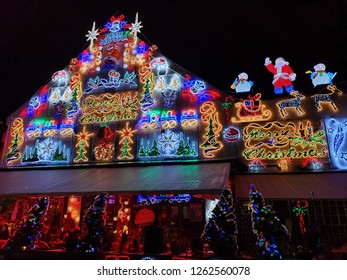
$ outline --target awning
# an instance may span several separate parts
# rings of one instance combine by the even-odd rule
[[[228,185],[230,163],[222,162],[214,162],[212,163],[176,164],[148,166],[122,166],[79,168],[52,169],[10,170],[4,170],[0,171],[0,195],[33,194],[68,194],[109,192],[122,193],[157,192],[199,192],[203,193],[212,192],[219,192]]]
[[[297,174],[255,174],[235,175],[233,179],[235,186],[235,193],[236,197],[241,199],[248,198],[251,183],[253,184],[258,191],[261,192],[265,199],[311,199],[311,192],[314,192],[314,199],[347,199],[347,173],[343,172],[333,172],[331,173]]]

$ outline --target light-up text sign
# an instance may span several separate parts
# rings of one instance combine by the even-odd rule
[[[106,123],[125,120],[135,120],[138,115],[138,100],[137,95],[139,94],[135,91],[129,91],[113,94],[107,93],[96,96],[97,95],[89,95],[82,101],[81,105],[82,115],[80,118],[80,124]]]
[[[252,123],[244,127],[243,132],[243,137],[244,149],[242,153],[245,160],[254,160],[258,159],[265,160],[278,160],[287,158],[296,159],[303,159],[311,157],[320,158],[325,158],[328,156],[327,143],[325,139],[325,133],[320,122],[314,123],[304,120],[303,121],[291,122],[269,122],[264,124],[258,123]]]

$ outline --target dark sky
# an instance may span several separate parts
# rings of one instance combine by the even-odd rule
[[[347,78],[347,0],[283,0],[203,1],[172,1],[156,0],[146,1],[114,0],[84,1],[68,0],[53,1],[41,0],[2,0],[0,11],[1,94],[0,117],[2,121],[31,97],[38,89],[50,79],[53,73],[66,67],[71,59],[76,56],[87,46],[85,34],[92,28],[93,20],[99,28],[114,14],[124,14],[130,22],[134,20],[137,11],[143,26],[141,38],[158,46],[162,54],[220,90],[229,90],[231,84],[240,72],[246,72],[254,83],[253,90],[261,93],[266,97],[273,97],[272,76],[263,65],[267,55],[273,62],[278,56],[282,56],[289,62],[297,77],[293,83],[294,87],[305,94],[313,90],[311,80],[305,71],[312,70],[316,63],[325,63],[328,72],[337,72],[334,82],[344,82]]]

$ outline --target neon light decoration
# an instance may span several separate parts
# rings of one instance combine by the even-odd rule
[[[166,75],[168,70],[168,64],[165,58],[163,57],[159,57],[152,59],[152,61],[150,62],[150,66],[152,70],[155,74],[159,76]]]
[[[124,78],[120,79],[120,73],[114,70],[112,70],[108,72],[108,81],[107,79],[99,78],[101,77],[97,76],[94,78],[89,78],[88,82],[87,83],[88,88],[87,88],[83,91],[87,94],[94,92],[100,92],[100,90],[104,89],[117,88],[121,89],[128,88],[132,88],[137,87],[136,79],[136,75],[134,71],[129,73],[128,71],[125,72],[123,77]]]
[[[296,202],[296,206],[294,206],[292,210],[299,219],[299,223],[300,229],[302,234],[304,234],[308,231],[307,230],[305,223],[305,216],[308,216],[308,212],[309,204],[307,200],[299,200]]]
[[[97,41],[97,38],[99,34],[98,29],[95,29],[95,22],[93,22],[93,26],[91,31],[88,31],[88,34],[86,35],[87,39],[87,41],[90,41],[90,49],[94,48],[93,47],[93,44],[96,39]]]
[[[144,91],[143,95],[144,95],[143,99],[140,100],[141,108],[143,112],[147,112],[154,104],[155,102],[152,96],[151,85],[151,81],[148,79],[146,79],[146,83],[144,87]]]
[[[248,165],[249,170],[254,171],[259,171],[264,169],[265,167],[266,169],[266,164],[262,161],[258,159],[251,161]]]
[[[223,133],[223,137],[226,141],[230,143],[234,143],[238,141],[240,136],[239,130],[232,126],[228,127],[229,128],[224,129]]]
[[[93,152],[96,160],[107,161],[109,161],[113,159],[114,149],[114,144],[108,141],[104,140],[102,140],[94,147]]]
[[[308,120],[305,125],[301,122],[270,122],[263,125],[256,123],[252,123],[246,126],[243,130],[243,135],[244,149],[242,155],[247,160],[253,160],[257,159],[266,160],[297,159],[306,159],[311,157],[320,158],[327,158],[327,150],[324,131],[321,127],[321,121],[314,125]]]
[[[8,151],[6,155],[5,154],[6,164],[10,166],[18,161],[21,157],[21,153],[20,151],[22,147],[24,140],[24,123],[23,119],[19,118],[15,118],[11,124],[11,128],[9,136],[10,136],[11,145],[8,147]]]
[[[64,70],[60,70],[60,71],[55,72],[52,77],[52,81],[56,83],[57,87],[66,87],[68,84],[69,77],[68,73]]]
[[[329,146],[330,153],[330,157],[334,167],[340,169],[347,169],[347,139],[346,135],[347,127],[347,118],[332,118],[326,120],[327,135]]]
[[[171,111],[163,112],[163,113],[161,117],[161,125],[163,129],[171,129],[176,127],[177,125],[177,119],[174,111],[170,110]]]
[[[339,94],[340,94],[344,93],[340,90],[334,85],[329,85],[326,87],[327,93],[321,94],[316,94],[311,97],[314,99],[314,103],[317,111],[318,111],[322,110],[321,103],[326,103],[328,104],[336,111],[338,108],[335,102]]]
[[[164,101],[164,106],[167,107],[172,107],[176,98],[176,92],[180,87],[181,85],[179,76],[175,73],[171,78],[171,79],[168,85],[166,83],[164,76],[159,76],[157,80],[155,85],[154,90],[159,91],[163,97]]]
[[[323,165],[324,164],[317,159],[313,158],[308,158],[303,162],[302,166],[307,169],[312,170],[317,170],[322,169]]]
[[[141,129],[155,129],[160,128],[161,124],[160,123],[160,115],[155,112],[151,112],[141,117],[138,123],[138,128]]]
[[[266,120],[270,118],[272,114],[271,114],[270,110],[266,110],[264,105],[261,104],[261,95],[262,94],[258,93],[254,96],[248,95],[248,99],[240,99],[235,105],[236,108],[238,108],[237,114],[237,118],[232,116],[231,121],[232,122],[246,122],[258,120]],[[231,107],[234,101],[233,99],[230,99],[230,101],[223,104],[223,106],[227,111],[229,107]],[[228,111],[227,116],[229,116],[230,115]]]
[[[47,163],[54,162],[55,164],[58,162],[68,162],[70,159],[70,149],[64,144],[60,141],[54,141],[52,137],[49,137],[41,141],[38,138],[35,142],[34,147],[25,146],[22,159],[22,163],[34,163],[38,162],[43,163]]]
[[[135,120],[138,115],[138,105],[137,92],[131,91],[127,91],[129,92],[124,92],[112,94],[108,93],[102,94],[98,96],[90,95],[83,100],[81,105],[82,115],[79,120],[81,124],[104,123],[108,123],[117,121],[128,120]]]
[[[176,195],[172,194],[168,194],[148,195],[141,195],[141,194],[137,196],[136,202],[139,204],[149,204],[166,203],[164,202],[173,203],[188,203],[192,198],[190,194],[178,194]]]
[[[157,136],[155,134],[151,146],[151,141],[147,140],[146,146],[142,137],[140,143],[139,150],[138,154],[139,158],[148,157],[157,157],[161,156],[168,157],[195,157],[198,155],[196,151],[196,146],[194,141],[190,141],[190,137],[184,137],[182,132],[178,133],[174,133],[169,128]]]
[[[89,146],[90,138],[95,135],[92,133],[87,132],[87,130],[86,126],[83,126],[83,128],[82,132],[78,133],[76,136],[77,139],[75,147],[79,148],[77,149],[76,150],[76,154],[77,154],[74,160],[74,162],[87,162],[88,160],[87,154],[88,150],[87,149]]]
[[[134,158],[134,157],[131,152],[132,148],[132,147],[129,145],[134,143],[133,139],[134,135],[134,133],[138,130],[129,128],[129,124],[127,121],[125,128],[116,132],[120,133],[120,139],[119,144],[122,144],[122,147],[119,149],[122,151],[121,155],[118,156],[118,159],[121,160],[125,159],[130,160]]]
[[[137,33],[141,33],[140,29],[144,26],[141,25],[142,22],[140,21],[139,23],[138,18],[138,13],[136,13],[135,22],[136,23],[132,23],[131,26],[130,30],[131,30],[130,34],[133,36],[135,44],[136,44],[137,40]]]
[[[182,112],[181,117],[181,126],[185,128],[190,128],[197,127],[198,123],[198,116],[195,110],[193,109],[189,109],[191,110],[184,111]]]
[[[206,128],[207,132],[204,136],[204,142],[199,146],[203,149],[203,153],[205,157],[214,157],[216,152],[220,150],[223,146],[222,142],[218,140],[220,133],[222,129],[222,126],[219,121],[219,116],[215,104],[209,101],[202,104],[200,108],[201,118],[204,123],[209,124]]]
[[[299,92],[297,91],[293,91],[289,94],[295,97],[293,99],[281,101],[277,103],[277,105],[279,108],[280,113],[282,117],[284,117],[288,114],[286,110],[286,109],[290,108],[291,109],[295,109],[296,111],[299,115],[304,114],[304,112],[300,106],[301,104],[301,99],[305,98],[306,97]]]
[[[237,93],[242,92],[249,92],[254,83],[252,82],[254,81],[248,81],[248,76],[246,73],[242,72],[243,73],[240,73],[231,86],[231,89],[235,89]]]
[[[313,72],[309,70],[304,73],[309,74],[312,81],[313,86],[315,87],[318,85],[332,84],[332,79],[336,76],[337,72],[333,73],[329,72],[326,72],[326,66],[322,63],[320,63],[314,66],[314,72]]]
[[[264,65],[266,66],[267,70],[273,74],[273,80],[274,90],[275,94],[282,94],[283,92],[283,86],[288,94],[289,93],[294,90],[292,83],[295,79],[296,75],[290,67],[288,62],[283,59],[285,58],[280,57],[275,60],[275,64],[272,64],[271,60],[267,57],[265,60],[265,64]]]
[[[177,150],[177,149],[179,145],[179,134],[177,133],[172,132],[169,128],[168,130],[166,130],[158,136],[158,147],[161,152],[162,150],[162,154],[165,155],[172,155],[175,150]]]

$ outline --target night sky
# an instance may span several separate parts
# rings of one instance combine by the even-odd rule
[[[232,83],[239,73],[246,72],[254,83],[253,90],[262,93],[265,98],[273,97],[272,75],[264,67],[264,59],[269,56],[273,62],[279,56],[284,57],[297,75],[294,85],[295,89],[308,94],[312,93],[313,87],[310,78],[305,72],[318,63],[325,63],[328,72],[337,72],[334,83],[344,83],[347,79],[347,0],[341,0],[282,0],[206,1],[132,1],[128,0],[98,1],[89,1],[61,0],[56,2],[44,0],[2,0],[0,11],[0,35],[1,71],[0,80],[1,88],[0,117],[2,121],[29,99],[43,85],[49,81],[53,73],[66,67],[71,58],[75,57],[88,46],[85,35],[92,28],[93,20],[99,28],[113,15],[124,14],[129,21],[133,22],[137,11],[142,25],[140,38],[158,46],[161,53],[168,58],[220,90],[229,91]]]

